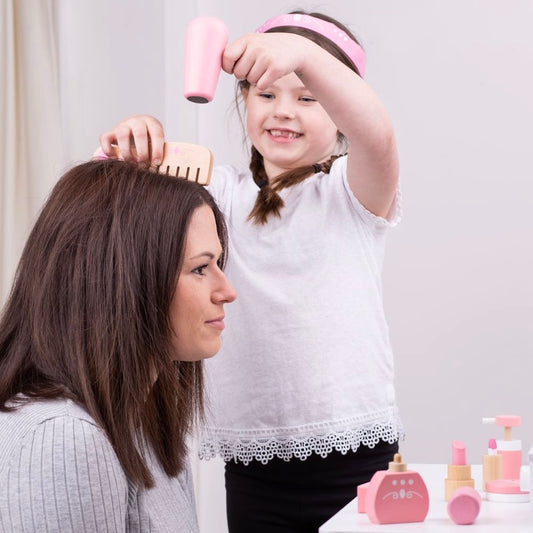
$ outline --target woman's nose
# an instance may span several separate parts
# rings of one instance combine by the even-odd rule
[[[235,290],[224,273],[221,272],[220,284],[216,291],[214,291],[213,295],[213,299],[218,303],[229,303],[233,302],[237,298],[237,294]]]

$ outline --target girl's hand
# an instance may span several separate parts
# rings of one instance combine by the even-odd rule
[[[227,46],[224,52],[222,60],[222,67],[225,72],[232,74],[239,80],[247,80],[250,84],[255,85],[261,90],[265,90],[278,79],[292,72],[297,72],[303,65],[313,45],[308,39],[294,34],[284,33],[253,33],[240,38]]]
[[[162,124],[154,117],[147,115],[135,115],[124,120],[118,123],[112,130],[101,135],[99,139],[101,147],[105,154],[110,157],[114,156],[112,145],[117,145],[125,161],[134,161],[148,165],[157,165],[161,162],[163,155],[164,131]]]

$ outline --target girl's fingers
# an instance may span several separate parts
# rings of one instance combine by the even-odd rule
[[[151,154],[147,157],[149,162],[151,158],[152,165],[156,166],[160,164],[163,158],[164,132],[162,125],[157,119],[153,119],[146,122],[147,128],[149,149],[151,149]]]
[[[244,38],[241,38],[226,46],[222,58],[222,69],[229,74],[234,74],[234,69],[236,64],[243,55],[246,49],[246,42]]]
[[[110,131],[112,132],[107,132],[101,135],[99,139],[99,143],[105,155],[109,157],[114,157],[115,153],[112,144],[116,142],[116,137],[114,131]]]
[[[138,161],[133,150],[135,141],[133,135],[131,127],[126,123],[121,123],[115,127],[116,141],[122,157],[126,161]],[[137,131],[137,135],[139,135],[139,131]]]
[[[249,83],[253,85],[259,85],[259,80],[264,78],[269,79],[268,73],[268,69],[266,65],[263,65],[261,61],[256,61],[251,67],[247,73],[246,78]],[[262,85],[259,89],[263,90],[267,88],[270,84],[268,85]]]
[[[163,126],[158,120],[153,117],[145,115],[138,115],[125,120],[116,125],[111,131],[103,134],[100,138],[100,144],[105,154],[111,157],[116,156],[112,144],[118,145],[122,158],[127,161],[135,161],[139,163],[159,165],[163,156],[164,134]]]

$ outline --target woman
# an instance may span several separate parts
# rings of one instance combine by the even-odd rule
[[[223,219],[210,194],[198,184],[159,175],[122,161],[87,162],[68,171],[54,188],[31,233],[21,257],[14,285],[0,323],[0,531],[198,531],[191,482],[187,461],[186,436],[196,418],[202,414],[202,359],[214,355],[220,347],[220,336],[224,326],[224,304],[234,300],[236,295],[221,269],[225,263],[226,231]]]

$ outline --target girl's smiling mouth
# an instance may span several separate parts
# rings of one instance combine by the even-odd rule
[[[267,129],[268,135],[276,140],[283,141],[287,141],[296,139],[302,136],[302,134],[291,130],[283,129]]]

